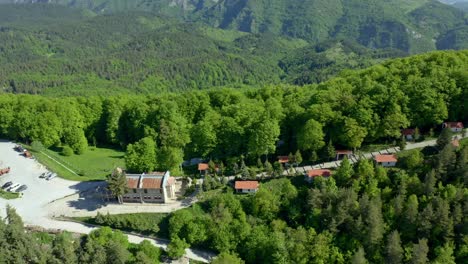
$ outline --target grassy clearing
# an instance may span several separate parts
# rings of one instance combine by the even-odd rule
[[[370,152],[374,152],[390,148],[395,146],[388,144],[372,144],[370,145],[366,145],[361,148],[360,151],[365,153]]]
[[[6,199],[9,200],[19,198],[20,194],[18,193],[11,192],[7,192],[3,190],[0,190],[0,198]]]
[[[123,167],[125,163],[124,160],[124,152],[112,149],[104,148],[90,147],[84,154],[80,155],[63,156],[59,153],[60,149],[49,150],[40,151],[42,152],[33,151],[37,159],[51,170],[57,173],[61,177],[70,180],[79,181],[104,180],[109,173],[117,166]]]

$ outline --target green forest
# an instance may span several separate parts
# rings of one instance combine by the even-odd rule
[[[221,259],[238,257],[248,263],[392,263],[465,263],[468,259],[467,199],[468,169],[468,146],[457,152],[448,140],[447,145],[439,145],[440,152],[426,156],[417,150],[400,157],[399,168],[387,170],[367,160],[362,160],[353,167],[346,159],[330,178],[316,178],[311,186],[304,185],[303,175],[292,179],[284,178],[264,181],[255,195],[233,195],[231,187],[225,187],[214,195],[188,209],[181,210],[171,214],[168,227],[171,241],[169,254],[176,254],[178,249],[195,246],[221,252]],[[244,263],[239,260],[225,263]]]
[[[217,8],[211,7],[216,2],[206,1],[187,1],[191,9],[184,9],[184,14],[170,11],[179,8],[178,3],[167,10],[168,1],[71,1],[54,1],[88,9],[70,8],[66,6],[49,4],[0,4],[0,92],[39,94],[58,96],[116,95],[121,93],[148,94],[226,87],[239,88],[281,83],[299,85],[324,82],[346,69],[362,69],[389,59],[439,49],[467,49],[467,14],[448,5],[422,0],[410,5],[399,0],[387,1],[334,1],[310,0],[300,4],[296,1],[253,1],[237,0],[215,4],[225,6]],[[91,2],[107,11],[103,14],[93,8]],[[335,9],[338,14],[323,15],[315,13],[328,13]]]
[[[126,190],[125,174],[170,170],[172,176],[200,178],[196,165],[181,167],[192,159],[208,162],[209,169],[200,186],[192,186],[180,196],[199,199],[188,207],[168,213],[110,215],[98,213],[96,217],[77,217],[72,220],[101,227],[86,235],[26,227],[14,208],[7,205],[5,218],[0,219],[0,263],[102,263],[115,264],[158,263],[180,258],[190,248],[216,254],[213,264],[302,263],[364,264],[369,263],[439,264],[468,263],[468,142],[464,139],[456,146],[452,144],[452,133],[442,127],[442,122],[468,122],[468,17],[465,4],[447,5],[435,0],[142,0],[0,0],[0,138],[18,142],[37,154],[48,152],[59,160],[73,161],[74,180],[103,179],[108,172],[125,163],[124,171],[108,176],[108,191],[117,196]],[[304,181],[304,175],[295,172],[293,166],[317,164],[335,159],[336,150],[352,150],[357,154],[400,146],[397,167],[384,168],[369,160],[351,161],[345,158],[330,177],[317,177],[311,182]],[[437,145],[405,151],[406,142],[401,129],[414,128],[421,141],[434,140]],[[123,230],[170,241],[164,252],[149,242],[130,244]],[[232,187],[232,179],[257,179],[261,185],[255,194],[238,195]],[[291,162],[285,167],[278,162],[278,156],[287,156]],[[81,170],[90,160],[101,164]]]
[[[0,219],[0,259],[2,263],[41,263],[56,264],[65,263],[74,264],[78,263],[97,264],[122,264],[126,263],[145,264],[155,264],[160,263],[159,261],[163,251],[146,240],[138,244],[130,244],[126,235],[117,230],[113,230],[108,227],[104,227],[93,231],[88,235],[80,235],[64,232],[58,232],[50,233],[32,229],[26,228],[21,218],[16,212],[14,208],[8,207],[6,213],[5,219]]]
[[[401,128],[417,127],[424,132],[441,129],[441,122],[467,120],[468,76],[468,51],[447,51],[430,53],[391,61],[362,70],[342,72],[338,77],[322,83],[304,86],[268,85],[263,88],[217,89],[143,96],[127,95],[104,97],[73,97],[53,98],[40,96],[0,94],[0,137],[27,142],[39,141],[47,148],[53,146],[69,146],[76,154],[82,154],[88,145],[113,146],[127,151],[127,163],[134,165],[129,169],[136,171],[159,169],[177,169],[184,159],[198,157],[221,160],[231,165],[243,157],[251,164],[277,153],[285,155],[301,150],[306,161],[324,157],[324,151],[330,143],[341,148],[357,149],[366,144],[399,140]],[[132,162],[145,159],[151,162]]]

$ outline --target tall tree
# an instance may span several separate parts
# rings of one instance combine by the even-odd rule
[[[347,157],[345,157],[342,161],[334,176],[336,180],[338,186],[346,186],[350,181],[354,173],[353,167]]]
[[[322,128],[322,124],[315,120],[309,119],[299,130],[297,136],[297,143],[299,148],[303,150],[313,150],[315,151],[321,149],[325,144],[323,140],[324,138],[324,134]]]
[[[123,195],[128,192],[128,189],[126,176],[124,171],[120,168],[116,168],[111,175],[109,175],[107,179],[108,187],[112,194],[116,196],[120,204],[121,202],[122,204],[122,195]]]
[[[351,263],[354,264],[367,264],[368,262],[365,256],[365,252],[363,248],[364,247],[359,247],[357,251],[354,254],[351,259]]]
[[[137,173],[146,172],[150,172],[154,170],[156,166],[156,144],[154,140],[150,137],[146,137],[133,144],[128,144],[127,149],[125,156],[126,167],[130,171],[139,172]]]
[[[403,258],[403,254],[404,252],[402,247],[401,246],[401,242],[399,233],[396,229],[389,234],[387,241],[386,250],[386,263],[393,264],[398,264],[402,263]]]
[[[417,244],[413,244],[413,247],[411,261],[412,264],[424,264],[428,263],[428,256],[429,250],[428,243],[427,239],[424,238],[419,240]]]
[[[437,140],[437,147],[441,150],[446,146],[450,144],[452,140],[452,133],[450,129],[448,128],[444,128],[439,136]]]
[[[248,149],[249,153],[255,156],[268,155],[266,154],[273,153],[276,149],[276,143],[280,134],[280,129],[278,121],[267,118],[265,118],[251,129],[251,130],[248,142]]]

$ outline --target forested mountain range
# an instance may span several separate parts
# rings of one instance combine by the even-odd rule
[[[150,93],[196,89],[224,86],[237,87],[285,82],[296,84],[305,84],[323,81],[345,69],[366,67],[388,58],[404,56],[408,53],[395,49],[370,49],[351,40],[330,40],[316,44],[300,39],[279,36],[271,33],[248,33],[235,30],[224,30],[210,27],[200,23],[188,23],[172,18],[145,12],[131,12],[123,14],[97,15],[75,9],[53,5],[2,5],[0,12],[0,84],[3,91],[21,93],[43,93],[59,95],[75,95],[104,94],[125,92]]]
[[[0,86],[2,91],[21,93],[42,93],[58,95],[113,94],[122,92],[153,93],[226,86],[235,87],[270,84],[282,82],[300,85],[324,81],[345,69],[366,67],[390,58],[405,56],[410,53],[434,49],[436,44],[439,49],[466,48],[468,35],[465,14],[448,6],[433,1],[412,1],[410,6],[406,1],[398,7],[406,12],[392,12],[404,18],[400,24],[386,21],[381,29],[358,30],[354,25],[364,26],[363,18],[371,14],[379,17],[398,1],[374,1],[348,6],[347,13],[340,18],[342,26],[335,25],[333,34],[319,21],[291,22],[281,30],[276,30],[276,23],[283,23],[286,17],[304,18],[315,17],[298,7],[287,9],[282,1],[272,1],[283,13],[275,15],[268,13],[271,7],[260,1],[246,1],[241,9],[255,8],[266,11],[264,15],[270,19],[279,18],[261,29],[252,25],[248,28],[244,28],[238,14],[223,26],[217,22],[221,10],[226,17],[237,1],[201,1],[196,7],[192,1],[176,1],[172,2],[156,1],[44,1],[48,3],[61,3],[84,8],[71,8],[61,5],[39,3],[33,4],[3,4],[0,9]],[[167,11],[177,9],[184,11],[181,15]],[[106,12],[95,9],[96,4],[105,7]],[[372,26],[379,25],[374,19],[367,20]],[[295,31],[302,26],[311,28],[304,31]],[[352,3],[338,1],[343,7]],[[227,5],[225,9],[214,8],[222,4]],[[438,35],[438,41],[433,40],[432,34]],[[323,6],[333,5],[332,1]],[[291,16],[295,12],[300,15]]]
[[[435,48],[434,42],[443,37],[446,32],[467,24],[465,13],[451,6],[446,5],[434,0],[415,0],[411,1],[401,0],[370,0],[366,1],[354,0],[265,0],[229,0],[225,1],[205,0],[56,0],[0,0],[0,2],[31,3],[49,3],[84,8],[96,13],[114,13],[124,11],[147,11],[173,17],[182,21],[201,22],[214,27],[225,29],[232,29],[254,33],[272,33],[278,35],[304,39],[315,43],[333,38],[345,38],[354,40],[368,47],[377,48],[397,48],[411,53],[427,51]]]

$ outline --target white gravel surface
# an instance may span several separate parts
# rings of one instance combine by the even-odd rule
[[[36,161],[32,159],[25,158],[13,149],[15,145],[14,143],[5,141],[0,141],[0,168],[11,167],[11,172],[0,177],[0,186],[9,181],[17,183],[25,184],[29,187],[23,194],[21,198],[11,200],[7,200],[0,198],[0,216],[5,217],[6,213],[6,207],[8,204],[14,207],[23,220],[26,225],[42,227],[48,229],[56,229],[79,233],[87,234],[95,228],[78,223],[54,220],[50,216],[50,204],[57,200],[63,200],[65,196],[78,197],[77,193],[95,188],[103,183],[101,182],[77,182],[65,180],[57,177],[49,181],[38,177],[47,170]],[[212,253],[188,249],[185,252],[187,257],[198,261],[207,262],[213,257]],[[128,235],[129,241],[133,243],[138,243],[146,239],[150,241],[154,244],[163,248],[167,247],[167,242],[163,240],[159,240],[149,239],[134,235]]]

